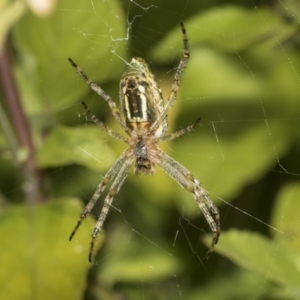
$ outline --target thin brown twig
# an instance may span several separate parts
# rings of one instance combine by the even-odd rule
[[[18,161],[19,154],[13,150],[17,165],[21,165],[25,179],[24,190],[26,196],[26,200],[31,203],[40,202],[41,198],[39,195],[40,173],[35,158],[35,151],[29,123],[22,106],[17,86],[12,71],[12,66],[9,53],[7,39],[3,45],[0,55],[0,76],[3,88],[4,96],[14,129],[16,135],[19,142],[19,150],[26,149],[28,154],[24,163]]]

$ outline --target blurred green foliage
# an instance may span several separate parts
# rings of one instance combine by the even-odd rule
[[[0,174],[1,206],[0,230],[1,244],[0,299],[7,299],[210,299],[299,299],[300,273],[299,181],[300,167],[300,108],[299,3],[290,0],[288,7],[277,1],[258,6],[252,1],[181,1],[175,8],[172,1],[64,1],[57,1],[54,11],[47,16],[38,16],[27,9],[22,1],[6,2],[0,5],[0,37],[2,42],[7,33],[13,61],[14,74],[24,110],[29,121],[42,180],[39,189],[45,201],[37,205],[25,202],[26,176],[16,159],[12,154],[6,131],[0,132],[1,162]],[[70,56],[90,77],[97,82],[118,102],[118,82],[131,56],[140,56],[147,60],[161,87],[166,100],[171,89],[172,79],[182,53],[182,39],[179,24],[185,22],[191,49],[191,58],[182,79],[177,101],[169,114],[170,131],[191,124],[197,117],[202,116],[201,128],[170,143],[162,144],[162,148],[190,170],[201,182],[220,209],[222,229],[220,241],[209,261],[203,266],[200,261],[211,241],[210,230],[191,195],[177,185],[160,170],[152,177],[129,175],[114,202],[97,244],[98,252],[92,265],[87,262],[90,234],[95,223],[92,215],[84,222],[71,243],[68,238],[78,219],[79,214],[107,170],[125,147],[121,142],[113,140],[85,117],[80,101],[84,99],[95,114],[111,128],[119,130],[107,104],[86,85],[67,62]],[[6,111],[4,93],[0,93],[1,112]],[[92,213],[97,217],[101,209],[102,197]],[[1,125],[5,121],[1,113]]]

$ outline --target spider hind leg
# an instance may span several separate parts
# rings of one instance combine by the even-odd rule
[[[78,220],[76,225],[71,233],[70,238],[69,236],[69,241],[71,241],[83,221],[93,208],[95,204],[105,189],[107,185],[111,180],[117,174],[121,167],[124,163],[124,158],[125,154],[123,153],[119,158],[113,165],[106,174],[103,179],[98,185],[94,194],[80,215],[79,220]]]
[[[89,258],[89,262],[92,262],[93,253],[94,249],[95,241],[102,228],[112,203],[115,196],[119,191],[119,190],[127,176],[129,170],[131,166],[132,165],[124,163],[121,168],[112,184],[112,185],[104,201],[104,204],[93,231],[90,245]]]
[[[211,245],[202,261],[202,263],[206,262],[212,253],[214,248],[218,241],[220,233],[220,219],[219,212],[217,208],[209,197],[206,191],[202,188],[200,184],[188,170],[171,157],[162,152],[161,157],[159,164],[164,171],[180,185],[188,191],[192,193],[197,203],[205,218],[208,223],[213,234]]]

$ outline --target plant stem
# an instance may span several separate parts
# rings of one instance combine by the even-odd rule
[[[16,152],[15,146],[10,143],[13,139],[8,136],[7,139],[12,149],[17,166],[21,166],[25,180],[25,184],[23,185],[26,201],[30,203],[39,202],[41,201],[41,197],[39,194],[39,190],[41,175],[36,162],[34,145],[32,139],[30,127],[28,120],[23,110],[15,79],[12,72],[12,66],[9,54],[7,40],[3,44],[0,55],[0,77],[2,82],[5,99],[11,118],[16,136],[19,143],[19,148]],[[26,158],[25,162],[20,162],[19,155],[21,149],[26,149],[28,154]]]

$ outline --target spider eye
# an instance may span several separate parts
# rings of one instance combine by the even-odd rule
[[[136,87],[135,81],[133,80],[129,80],[127,86],[128,89],[135,89]]]

